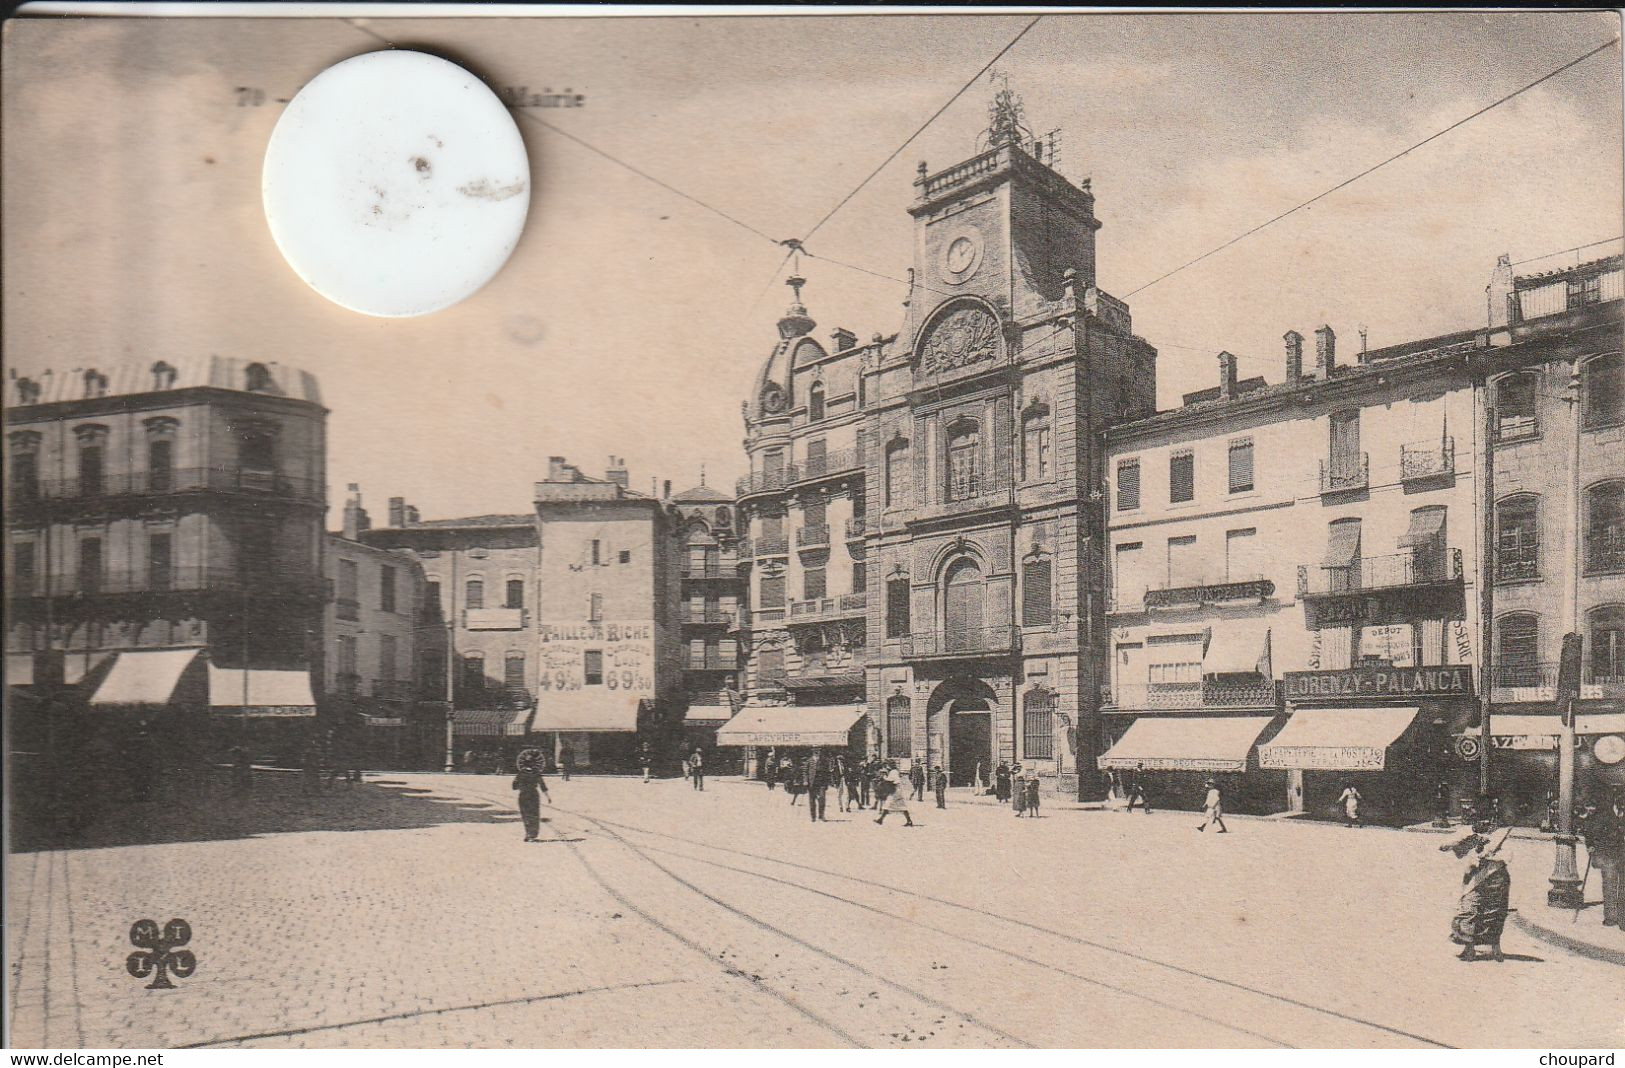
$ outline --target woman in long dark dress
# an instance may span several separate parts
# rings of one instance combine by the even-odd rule
[[[1504,960],[1500,941],[1508,913],[1510,885],[1510,876],[1506,863],[1494,857],[1500,846],[1490,849],[1490,838],[1474,832],[1440,849],[1452,852],[1466,863],[1462,881],[1463,889],[1451,927],[1451,940],[1463,947],[1458,959],[1469,961],[1477,959],[1476,946],[1487,944],[1495,961]]]
[[[538,840],[540,828],[540,797],[548,792],[542,772],[542,752],[538,749],[526,749],[518,755],[518,772],[512,783],[512,788],[518,791],[518,804],[525,832],[524,842],[534,842]]]

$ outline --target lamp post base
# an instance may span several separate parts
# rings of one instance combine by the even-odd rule
[[[1576,864],[1576,837],[1571,834],[1560,834],[1555,837],[1555,854],[1554,870],[1549,878],[1548,903],[1550,907],[1568,910],[1577,910],[1583,906],[1583,887]]]

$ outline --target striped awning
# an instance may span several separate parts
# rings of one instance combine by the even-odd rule
[[[453,712],[453,731],[455,736],[478,737],[514,737],[525,735],[531,709],[505,710],[484,710],[458,709]]]

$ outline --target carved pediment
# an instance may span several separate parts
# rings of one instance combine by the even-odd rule
[[[972,306],[958,309],[941,318],[931,326],[921,348],[921,371],[929,376],[955,371],[997,358],[1000,345],[998,320],[984,308]]]

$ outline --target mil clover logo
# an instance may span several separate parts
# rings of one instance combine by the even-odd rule
[[[169,978],[171,972],[178,978],[189,978],[196,970],[196,957],[190,950],[182,949],[191,939],[190,925],[182,919],[171,919],[161,933],[156,922],[150,919],[140,919],[133,924],[130,931],[130,942],[140,950],[129,955],[125,964],[129,974],[138,979],[154,976],[145,989],[175,989]]]

